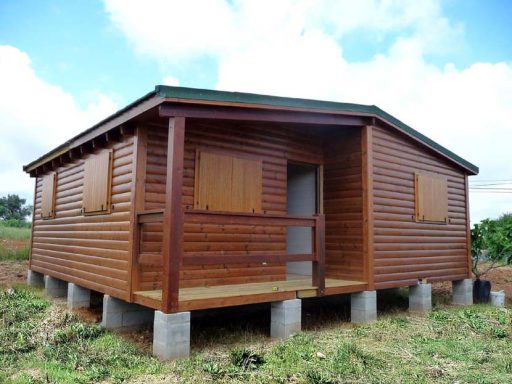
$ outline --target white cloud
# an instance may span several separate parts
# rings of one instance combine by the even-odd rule
[[[174,77],[169,75],[169,76],[164,77],[162,81],[163,85],[174,86],[179,86],[180,83],[178,79]]]
[[[30,60],[27,54],[14,47],[5,45],[0,47],[0,117],[0,138],[0,195],[8,193],[18,193],[30,199],[33,192],[33,182],[22,170],[22,166],[47,152],[115,111],[118,107],[111,99],[99,92],[96,97],[85,109],[81,109],[77,104],[73,96],[57,86],[47,83],[36,74],[31,65]]]
[[[105,0],[106,8],[112,20],[125,34],[137,51],[163,62],[183,66],[186,62],[205,56],[214,58],[218,67],[217,88],[222,89],[375,104],[481,167],[480,179],[512,179],[511,155],[509,148],[512,136],[509,126],[512,113],[512,63],[475,63],[466,68],[457,68],[449,63],[440,67],[429,62],[430,55],[456,51],[464,42],[463,26],[452,23],[444,16],[440,1],[374,0],[348,1],[339,0],[271,1],[174,1],[156,0],[144,3],[122,0]],[[350,62],[343,53],[343,38],[357,34],[378,42],[391,39],[391,46],[379,50],[372,59],[361,62]],[[472,219],[477,220],[512,210],[512,199],[506,194],[476,194],[471,195]]]

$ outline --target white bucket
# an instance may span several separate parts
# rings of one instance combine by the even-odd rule
[[[505,292],[503,291],[491,291],[490,296],[492,306],[493,305],[499,307],[504,307],[505,305]]]

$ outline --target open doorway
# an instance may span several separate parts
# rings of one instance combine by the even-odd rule
[[[311,216],[319,212],[320,201],[319,196],[319,174],[320,170],[318,165],[299,163],[288,163],[287,170],[287,210],[289,215]],[[313,245],[312,236],[312,228],[306,227],[287,227],[287,253],[292,254],[311,253]],[[302,261],[300,262],[287,262],[287,274],[291,275],[312,276],[312,261]]]

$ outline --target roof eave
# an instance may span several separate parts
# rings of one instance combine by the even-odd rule
[[[163,101],[162,97],[155,90],[136,100],[98,123],[75,136],[69,140],[43,155],[37,159],[23,166],[23,172],[30,173],[42,165],[56,158],[66,152],[81,145],[85,142],[101,134],[103,130],[108,131],[114,126],[120,125],[128,121],[135,116],[143,112],[142,110],[135,114],[132,113],[138,106],[148,104],[146,110],[155,107]]]
[[[425,146],[466,170],[470,175],[476,175],[479,171],[478,167],[467,161],[374,105],[365,105],[357,104],[283,97],[244,93],[200,89],[157,85],[153,91],[140,98],[102,121],[76,136],[34,161],[24,166],[23,170],[28,173],[48,162],[113,128],[126,122],[145,111],[167,101],[223,105],[230,106],[277,109],[283,109],[293,111],[307,111],[319,113],[332,113],[373,117],[394,128],[419,142]]]

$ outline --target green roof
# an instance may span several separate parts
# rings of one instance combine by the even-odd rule
[[[401,121],[393,116],[374,105],[366,105],[296,98],[282,97],[248,93],[232,92],[203,89],[157,85],[155,88],[156,95],[166,98],[171,98],[201,100],[224,102],[268,105],[284,107],[315,109],[330,111],[360,113],[377,117],[395,126],[448,157],[477,175],[479,171],[478,167],[459,156]]]

